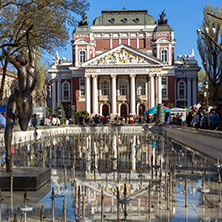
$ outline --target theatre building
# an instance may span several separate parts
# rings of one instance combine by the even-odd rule
[[[146,110],[160,103],[164,104],[173,103],[175,107],[190,106],[197,103],[197,73],[200,69],[194,57],[194,52],[182,60],[175,59],[174,50],[176,41],[174,37],[174,31],[165,18],[163,11],[157,22],[153,16],[147,14],[147,10],[131,10],[123,9],[119,10],[102,11],[102,14],[95,18],[91,26],[89,27],[85,14],[73,32],[72,47],[72,62],[67,62],[59,58],[58,52],[54,58],[54,62],[48,71],[51,76],[51,107],[53,111],[59,100],[67,111],[69,105],[76,105],[76,111],[86,110],[92,115],[98,114],[103,115],[141,115]]]

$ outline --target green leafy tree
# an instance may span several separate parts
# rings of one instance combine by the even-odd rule
[[[59,103],[58,101],[54,110],[54,116],[61,118],[61,123],[64,124],[65,120],[65,113],[64,108],[61,103],[60,100]]]
[[[30,39],[33,47],[41,51],[50,53],[55,47],[57,48],[65,46],[69,39],[69,25],[76,25],[75,14],[82,14],[89,6],[87,0],[9,0],[1,0],[0,3],[0,60],[2,63],[3,69],[6,70],[8,63],[3,53],[3,48],[12,56],[16,55],[19,52],[26,52],[27,48],[25,36],[28,29],[32,28],[30,32]],[[2,78],[0,93],[0,100],[2,100],[2,93],[4,85],[4,78]],[[3,72],[3,76],[7,73]]]
[[[206,73],[202,68],[198,73],[198,101],[199,103],[203,102],[206,98],[204,98],[204,92],[206,92],[206,87],[207,77]]]
[[[174,108],[174,103],[169,103],[168,102],[167,107],[171,109]]]
[[[88,115],[89,117],[89,113],[85,110],[82,110],[76,113],[78,119],[83,113],[83,118],[85,119]]]
[[[214,8],[208,4],[204,8],[203,12],[204,14],[204,18],[201,27],[202,33],[208,33],[204,35],[198,35],[197,42],[198,46],[198,50],[202,60],[202,64],[205,72],[208,78],[209,84],[209,104],[216,104],[217,98],[222,96],[220,95],[222,80],[222,65],[221,67],[222,59],[222,53],[217,45],[221,46],[222,44],[221,38],[222,34],[222,20],[215,18],[217,17],[221,18],[222,16],[221,7],[216,7]],[[211,16],[207,13],[217,16],[215,17]],[[211,31],[213,27],[213,32]]]

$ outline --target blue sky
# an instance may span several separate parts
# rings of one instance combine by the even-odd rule
[[[168,19],[168,23],[173,29],[175,33],[176,44],[175,47],[175,57],[179,55],[190,54],[192,49],[194,48],[195,56],[201,66],[201,60],[197,48],[197,36],[196,31],[201,25],[203,18],[203,9],[207,3],[215,7],[221,7],[222,1],[220,0],[167,0],[123,0],[89,0],[90,5],[90,9],[86,12],[89,25],[91,25],[93,20],[100,15],[102,10],[110,10],[123,9],[124,3],[126,9],[147,9],[149,14],[153,16],[157,21],[159,18],[159,16],[165,8],[166,17],[164,18]],[[71,45],[67,43],[66,50],[59,50],[59,56],[68,58],[66,60],[72,60]],[[49,60],[49,64],[53,62],[53,54],[46,57]],[[70,28],[70,40],[71,42],[72,34],[73,28]],[[81,20],[80,16],[75,17],[79,20]]]

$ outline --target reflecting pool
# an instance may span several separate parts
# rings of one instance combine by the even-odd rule
[[[64,135],[53,137],[47,134],[42,138],[30,143],[24,142],[14,146],[13,162],[15,167],[36,167],[51,168],[51,182],[45,185],[39,191],[15,192],[0,192],[0,205],[1,203],[0,221],[13,221],[16,213],[16,218],[20,221],[61,221],[115,221],[119,220],[132,221],[218,221],[222,220],[221,207],[221,193],[220,162],[193,150],[188,147],[181,146],[168,138],[154,133],[148,132],[129,134],[119,134],[113,132],[106,134],[92,132],[87,134]],[[1,149],[1,163],[4,162],[5,152],[2,144]]]

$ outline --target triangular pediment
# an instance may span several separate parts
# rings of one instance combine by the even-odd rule
[[[99,66],[97,67],[110,66],[114,66],[119,65],[117,66],[126,65],[133,66],[137,65],[158,66],[164,66],[164,64],[160,60],[156,58],[124,44],[122,44],[99,55],[89,60],[82,64],[82,67],[89,67],[94,66],[92,67]]]

